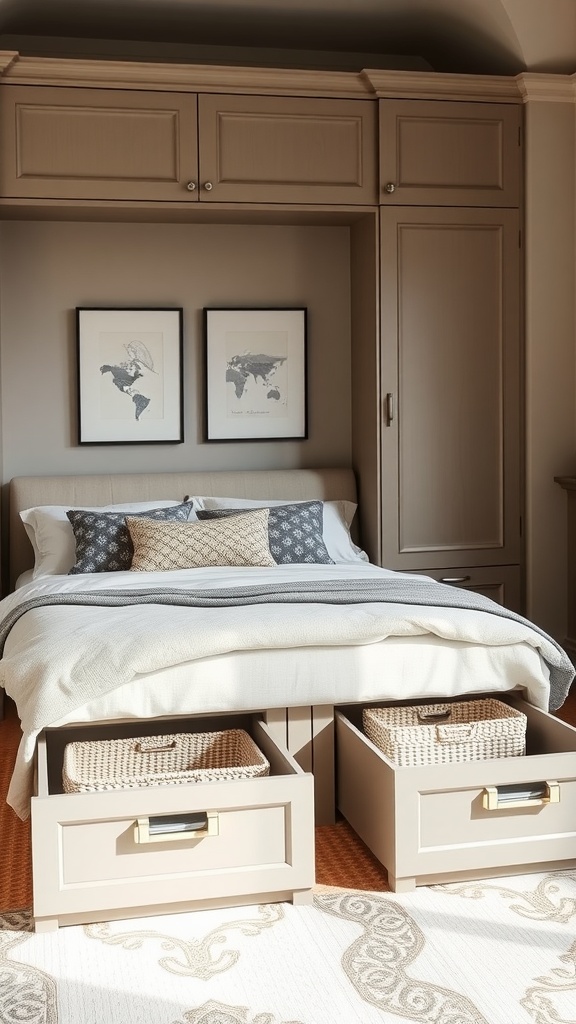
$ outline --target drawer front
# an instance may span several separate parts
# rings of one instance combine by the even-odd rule
[[[576,730],[521,702],[520,707],[534,719],[534,733],[543,742],[547,735],[556,748],[523,757],[398,769],[362,733],[357,712],[354,722],[340,712],[337,716],[338,803],[342,813],[395,879],[411,876],[422,881],[432,876],[565,860],[576,858]],[[491,811],[485,805],[489,788],[505,796],[503,788],[536,786],[557,780],[559,803],[531,799],[526,806],[514,806],[511,801]],[[549,730],[539,728],[541,719],[550,724]],[[550,791],[541,785],[545,797]]]
[[[276,747],[262,724],[254,737],[272,764],[272,775],[263,778],[93,793],[47,794],[32,799],[32,838],[35,918],[43,918],[165,904],[179,904],[311,888],[314,882],[314,824],[313,775],[302,772],[289,755]],[[212,833],[199,838],[164,831],[165,819],[189,820],[189,815],[204,816],[210,811]],[[145,826],[135,831],[139,818]]]

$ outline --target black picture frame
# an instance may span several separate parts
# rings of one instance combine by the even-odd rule
[[[184,441],[183,392],[183,311],[181,307],[76,307],[77,395],[78,445],[178,444]]]
[[[204,307],[205,377],[205,440],[209,442],[229,442],[303,440],[308,439],[307,307],[212,308]]]

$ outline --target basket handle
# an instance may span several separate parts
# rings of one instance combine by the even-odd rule
[[[176,748],[176,741],[173,740],[164,744],[154,744],[152,741],[150,744],[140,741],[136,742],[134,748],[137,753],[150,753],[165,752]]]
[[[417,710],[417,718],[420,723],[425,724],[433,724],[435,723],[449,720],[451,716],[451,707],[440,707],[442,708],[429,710],[422,708]]]
[[[446,726],[436,725],[436,734],[438,742],[443,743],[458,743],[472,741],[475,737],[477,732],[478,722],[473,722],[469,723],[454,723]]]
[[[219,817],[217,811],[207,811],[180,815],[163,815],[138,818],[134,825],[134,843],[139,844],[161,843],[193,840],[219,835]]]

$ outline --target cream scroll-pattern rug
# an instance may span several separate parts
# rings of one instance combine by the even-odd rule
[[[209,911],[62,928],[57,933],[35,934],[28,913],[0,914],[0,1024],[357,1024],[576,1024],[576,870],[420,888],[409,894],[360,892],[318,887],[312,906],[295,907],[288,903]]]

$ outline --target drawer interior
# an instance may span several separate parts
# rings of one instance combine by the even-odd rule
[[[527,704],[521,697],[511,694],[494,694],[478,695],[472,699],[480,699],[484,697],[493,697],[516,708],[527,716],[526,744],[526,756],[576,751],[576,729],[550,714]],[[370,702],[364,705],[351,705],[339,706],[338,710],[363,734],[362,714],[364,707],[378,707],[407,705],[416,703],[420,705],[441,703],[448,704],[463,699],[446,700],[435,698],[430,700],[382,702]]]
[[[39,791],[44,790],[43,779],[46,786],[46,795],[63,794],[62,773],[65,746],[71,742],[97,741],[108,739],[121,739],[139,736],[151,737],[183,732],[197,733],[233,729],[245,729],[270,761],[270,775],[280,775],[300,773],[300,769],[285,750],[281,748],[267,735],[259,715],[251,713],[230,715],[226,714],[194,717],[147,720],[136,720],[75,725],[45,730],[43,742],[39,742],[38,752],[39,762]],[[41,763],[45,756],[45,766]]]

